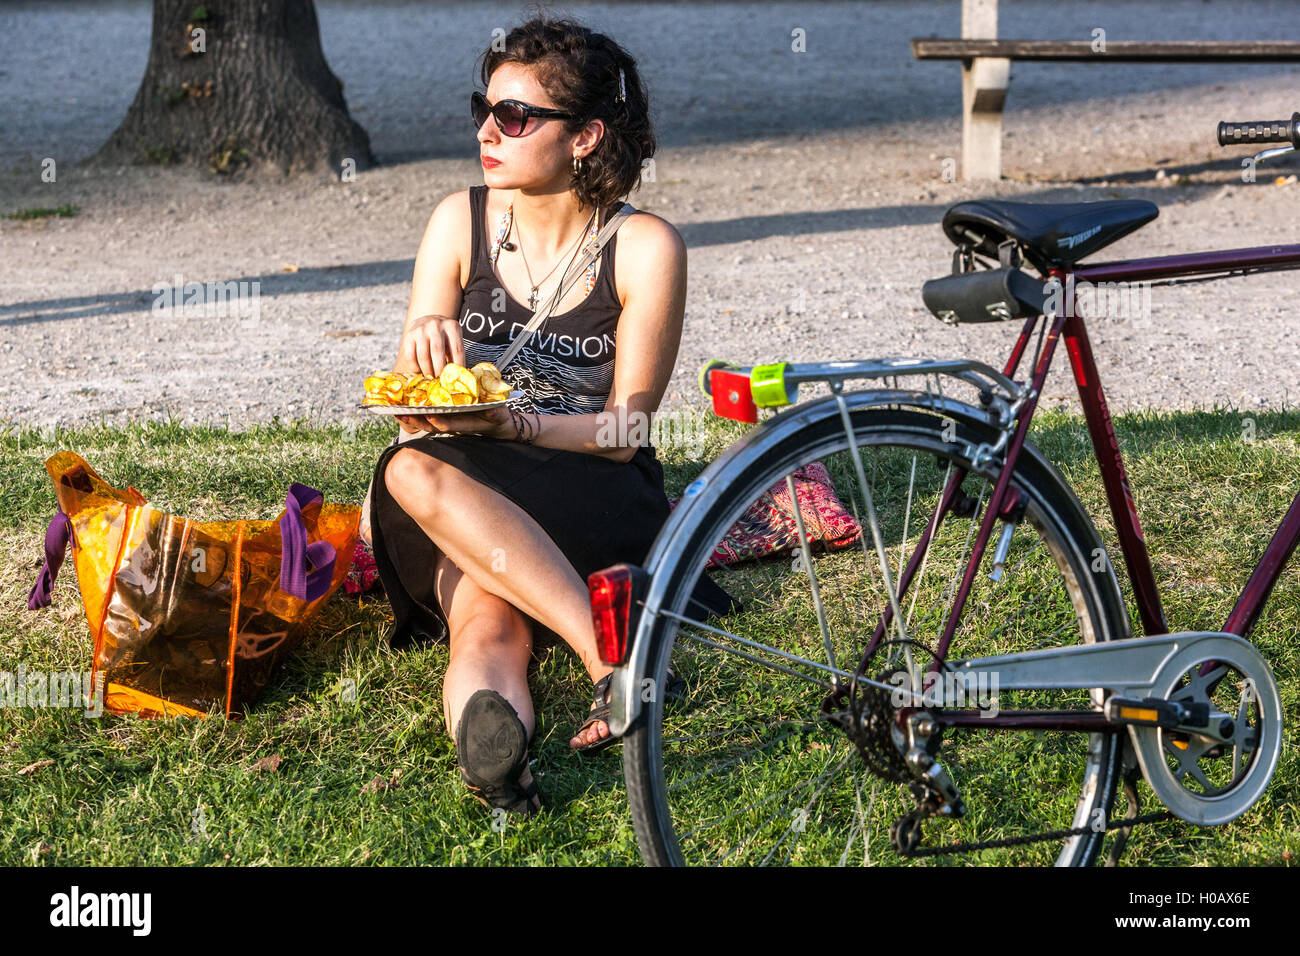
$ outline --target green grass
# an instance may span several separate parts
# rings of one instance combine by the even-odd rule
[[[441,713],[441,678],[448,659],[445,645],[393,653],[382,638],[391,616],[384,601],[338,595],[245,719],[151,721],[110,715],[89,721],[73,709],[0,709],[0,865],[25,864],[638,864],[618,748],[586,759],[570,753],[566,740],[587,709],[591,685],[573,655],[561,646],[543,653],[530,675],[539,722],[531,754],[548,810],[542,817],[496,832],[484,810],[465,793]],[[139,487],[156,507],[204,520],[275,517],[289,480],[319,487],[330,501],[360,501],[377,455],[392,435],[384,424],[366,424],[353,433],[333,427],[278,423],[241,432],[168,424],[0,434],[0,484],[5,490],[7,532],[0,543],[0,670],[89,668],[88,630],[70,562],[56,585],[53,607],[32,613],[23,600],[39,568],[44,527],[56,504],[43,461],[57,450],[74,449],[113,485]],[[1216,411],[1119,417],[1116,423],[1172,628],[1217,630],[1300,482],[1300,414],[1254,412],[1255,441],[1243,441],[1242,414]],[[1203,830],[1174,821],[1135,832],[1123,861],[1129,865],[1274,864],[1292,861],[1300,843],[1300,771],[1296,729],[1288,723],[1280,765],[1267,793],[1248,814],[1227,826]],[[1255,635],[1282,689],[1285,715],[1294,718],[1300,693],[1300,575],[1294,563],[1283,575]],[[1045,411],[1036,421],[1034,439],[1071,481],[1111,546],[1114,537],[1081,421]],[[669,495],[675,495],[744,428],[708,418],[707,442],[697,457],[671,445],[660,450]],[[988,767],[990,779],[1028,781],[1030,795],[1052,789],[1030,760]],[[356,702],[344,703],[340,690],[348,678],[357,684]],[[277,770],[253,770],[260,758],[282,756]],[[374,778],[397,782],[385,789],[365,788]]]
[[[23,221],[54,217],[65,218],[74,217],[78,211],[77,207],[72,204],[64,204],[57,207],[35,207],[16,211],[4,214],[3,218]]]

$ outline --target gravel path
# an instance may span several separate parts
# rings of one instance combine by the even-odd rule
[[[1097,257],[1112,258],[1300,241],[1300,185],[1273,182],[1300,169],[1293,161],[1242,184],[1239,152],[1213,144],[1218,119],[1281,118],[1300,108],[1300,67],[1015,65],[1007,109],[1003,183],[976,185],[941,181],[943,159],[960,155],[959,68],[953,63],[913,63],[908,38],[958,33],[959,3],[575,4],[576,16],[624,41],[647,71],[662,146],[651,181],[629,199],[676,224],[690,248],[690,289],[685,336],[664,409],[704,403],[693,382],[700,363],[713,356],[746,362],[905,355],[970,355],[999,365],[1015,337],[1010,325],[946,328],[923,309],[920,282],[948,271],[951,249],[937,224],[951,202],[983,195],[1069,201],[1139,196],[1159,204],[1160,218]],[[326,53],[384,165],[348,183],[306,180],[229,185],[170,168],[87,171],[76,164],[108,137],[134,95],[148,50],[149,3],[0,3],[0,211],[76,203],[76,218],[0,223],[0,419],[38,425],[159,418],[239,424],[273,418],[350,419],[361,376],[392,360],[406,305],[413,257],[429,213],[442,196],[482,180],[464,105],[477,50],[520,15],[516,5],[320,2]],[[1115,408],[1294,405],[1300,395],[1300,315],[1288,308],[1300,294],[1300,271],[1153,290],[1148,318],[1096,320],[1091,327],[1104,381]],[[1261,39],[1297,35],[1300,8],[1291,3],[1026,3],[1003,1],[1002,36],[1087,39],[1096,26],[1115,39]],[[186,281],[260,281],[257,319],[156,315],[153,288],[179,275]],[[1075,407],[1067,363],[1059,362],[1045,391],[1048,404]],[[57,183],[42,183],[39,164],[47,156],[57,161]],[[789,52],[794,28],[807,32],[807,53]]]

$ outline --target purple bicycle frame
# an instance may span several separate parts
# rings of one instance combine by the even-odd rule
[[[1013,378],[1039,321],[1050,321],[1030,382],[1036,397],[1026,402],[1019,415],[941,639],[932,669],[937,672],[942,666],[996,522],[1015,503],[1010,482],[1058,343],[1064,338],[1103,485],[1143,627],[1146,635],[1164,634],[1168,630],[1149,555],[1083,317],[1079,313],[1075,282],[1150,281],[1189,276],[1209,276],[1249,269],[1300,269],[1300,244],[1262,247],[1101,263],[1051,272],[1067,292],[1064,315],[1032,317],[1024,324],[1003,373]],[[1222,630],[1243,637],[1248,637],[1281,572],[1300,542],[1300,496],[1298,492],[1240,595]],[[1094,731],[1106,727],[1103,715],[1082,712],[1004,711],[997,716],[957,710],[938,713],[941,724],[1014,729],[1052,729]],[[965,471],[954,472],[899,582],[899,598],[906,590],[934,532],[964,478]],[[864,663],[883,638],[891,616],[886,609],[864,656]]]

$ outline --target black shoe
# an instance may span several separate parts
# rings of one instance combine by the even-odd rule
[[[456,745],[461,774],[471,792],[487,806],[530,816],[538,811],[531,799],[540,794],[535,780],[525,788],[518,782],[528,765],[528,740],[526,731],[512,705],[496,691],[485,689],[474,692],[463,710],[456,732]]]

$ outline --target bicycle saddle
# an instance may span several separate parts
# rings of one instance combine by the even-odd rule
[[[1158,216],[1158,208],[1147,200],[1114,200],[1074,203],[1030,203],[996,200],[972,200],[958,203],[949,208],[942,221],[945,234],[957,245],[972,244],[976,253],[994,258],[998,257],[998,244],[1010,237],[1025,246],[1026,257],[1041,270],[1070,265],[1135,230]]]

